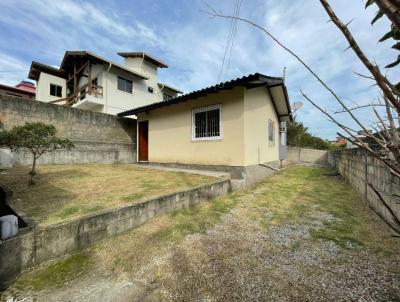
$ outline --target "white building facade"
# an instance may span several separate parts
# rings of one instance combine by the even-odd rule
[[[33,61],[29,73],[29,78],[36,81],[37,89],[35,100],[47,102],[115,115],[126,110],[173,98],[182,92],[177,89],[158,81],[158,69],[168,67],[165,63],[143,52],[128,52],[117,53],[125,59],[123,64],[115,63],[89,51],[67,51],[59,68],[55,68],[44,64]]]

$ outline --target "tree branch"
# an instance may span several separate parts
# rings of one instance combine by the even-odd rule
[[[331,19],[343,34],[351,47],[356,54],[364,65],[370,72],[374,78],[377,84],[382,91],[385,96],[397,111],[400,111],[400,103],[393,94],[398,94],[398,91],[389,82],[386,77],[384,77],[380,71],[378,66],[371,63],[359,46],[345,24],[339,19],[332,9],[327,0],[319,0],[327,13]]]

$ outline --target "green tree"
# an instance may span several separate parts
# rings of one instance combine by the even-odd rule
[[[23,150],[31,153],[33,161],[31,170],[29,173],[31,177],[29,182],[30,186],[34,184],[33,178],[36,174],[36,165],[37,159],[46,153],[52,152],[59,149],[65,149],[69,150],[75,146],[70,140],[60,138],[56,136],[57,130],[53,125],[50,125],[39,122],[34,123],[27,123],[22,126],[15,126],[8,131],[4,130],[0,131],[0,144],[8,147],[13,151]]]
[[[292,122],[287,123],[287,146],[294,146],[306,148],[310,148],[324,150],[328,150],[331,148],[331,144],[327,141],[321,138],[314,136],[308,132],[308,128],[304,126],[302,122],[297,122],[295,118]]]

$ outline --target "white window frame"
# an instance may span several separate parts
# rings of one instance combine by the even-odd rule
[[[117,76],[117,90],[121,92],[130,94],[131,96],[133,93],[133,82],[132,80],[122,76],[118,75]],[[130,92],[125,90],[119,89],[118,84],[119,78],[120,78],[125,81],[125,89],[126,87],[126,82],[130,82],[131,84],[131,90]]]
[[[57,84],[53,83],[50,83],[49,90],[49,95],[51,96],[58,97],[62,97],[62,91],[63,89],[62,85]],[[54,96],[52,93],[51,95],[51,88],[52,84],[55,88],[55,92]],[[60,90],[61,94],[59,95],[57,95],[57,90],[58,88],[62,89]]]
[[[208,141],[221,140],[223,137],[222,116],[222,106],[221,104],[218,104],[210,106],[197,108],[196,108],[192,110],[192,141]],[[196,138],[195,135],[195,114],[197,113],[215,110],[215,109],[219,109],[219,136],[207,137],[202,137]]]

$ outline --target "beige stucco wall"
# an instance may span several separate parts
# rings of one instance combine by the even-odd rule
[[[55,84],[61,86],[62,86],[62,95],[61,99],[66,97],[66,81],[65,79],[42,72],[41,71],[39,78],[37,82],[36,96],[36,100],[39,100],[44,102],[48,102],[60,99],[60,97],[52,96],[50,94],[50,84]]]
[[[243,101],[244,89],[239,87],[229,91],[226,91],[200,98],[177,105],[165,107],[152,111],[147,114],[143,113],[138,116],[139,121],[144,120],[149,120],[149,162],[172,163],[214,165],[243,166],[245,162],[244,153],[244,134],[243,130],[244,120],[244,103]],[[192,141],[192,109],[202,107],[209,106],[216,104],[222,104],[222,119],[223,139],[215,141]]]
[[[245,165],[252,165],[280,160],[279,159],[279,121],[272,102],[268,93],[267,92],[265,87],[260,87],[247,90],[245,90],[244,99],[244,117]],[[268,140],[268,120],[271,119],[275,125],[275,139],[274,144],[270,144]]]

